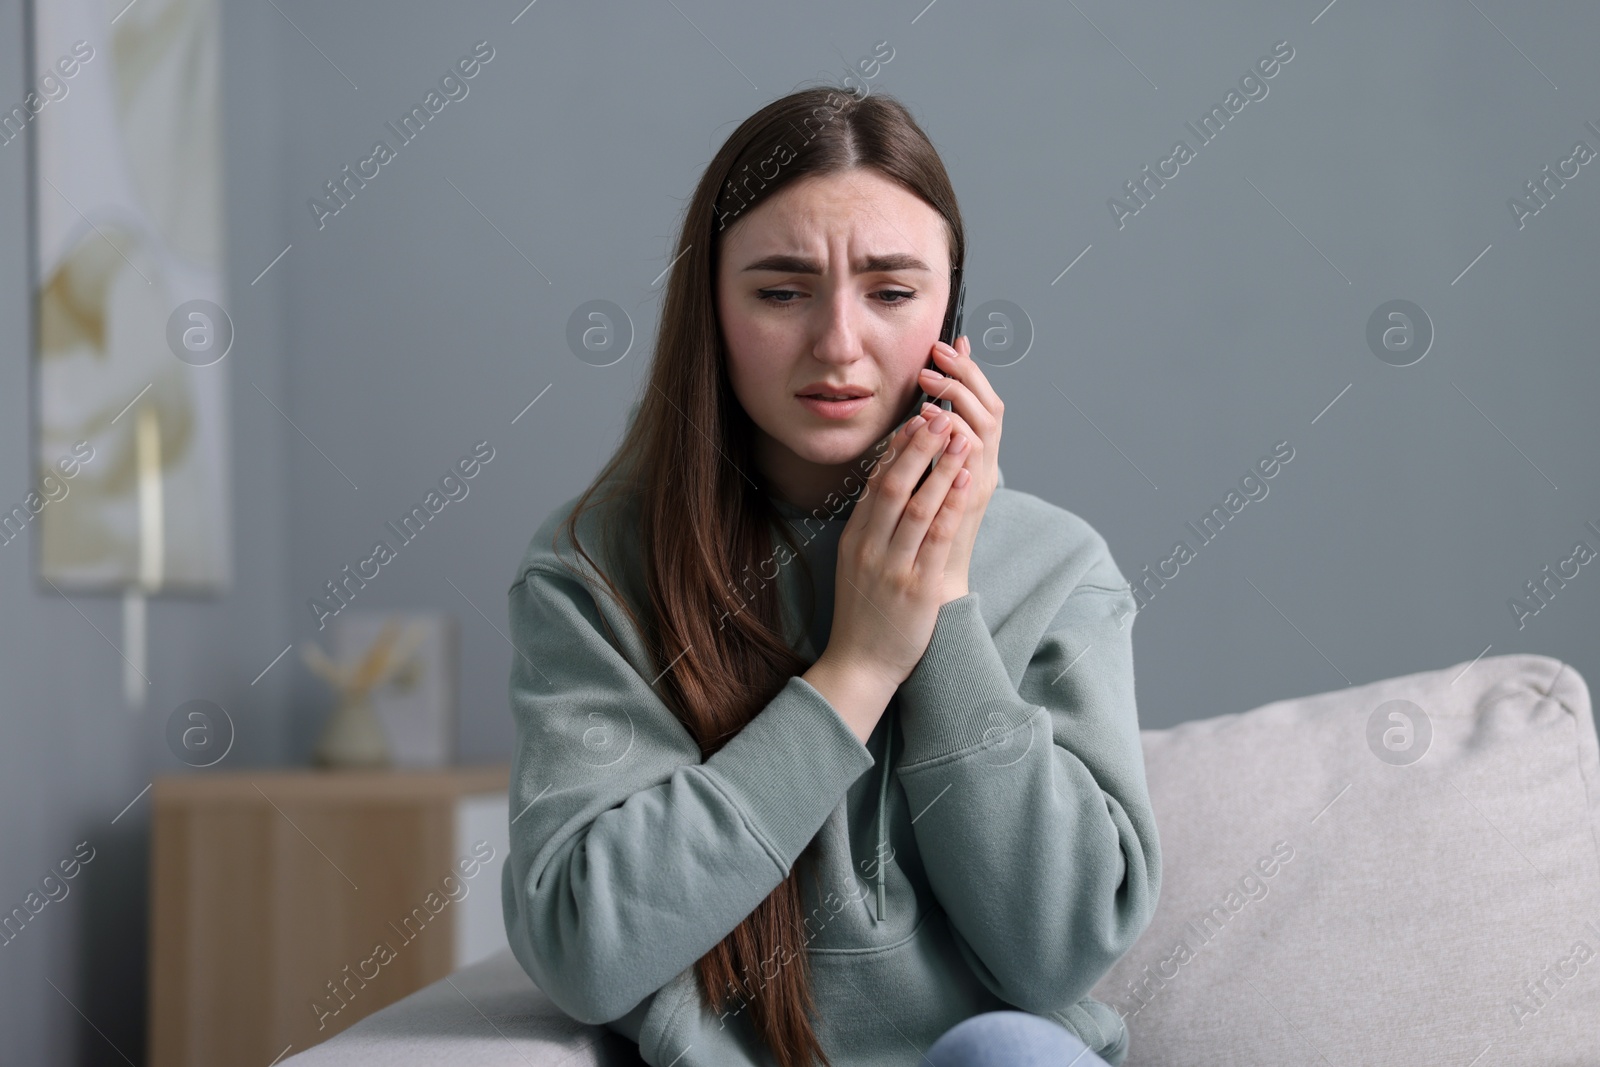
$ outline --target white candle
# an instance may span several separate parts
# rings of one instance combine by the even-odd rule
[[[140,711],[145,705],[148,686],[147,594],[155,592],[163,581],[164,547],[163,508],[159,425],[154,405],[144,404],[138,409],[135,432],[138,508],[138,554],[137,577],[124,593],[123,618],[125,646],[124,696],[131,707]]]

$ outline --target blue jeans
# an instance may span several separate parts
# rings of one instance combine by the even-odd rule
[[[969,1018],[946,1031],[926,1053],[926,1060],[935,1067],[1107,1067],[1106,1062],[1063,1026],[1043,1017],[1019,1011],[1004,1010],[983,1013]]]

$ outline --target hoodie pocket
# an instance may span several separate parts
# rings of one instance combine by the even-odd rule
[[[1092,1050],[1113,1067],[1120,1067],[1128,1052],[1128,1031],[1124,1021],[1115,1009],[1091,997],[1086,997],[1061,1012],[1051,1013],[1051,1017],[1071,1030]]]
[[[673,1049],[670,1055],[662,1058],[663,1044],[673,1044],[673,1033],[681,1011],[699,1000],[698,984],[694,968],[690,967],[670,981],[653,995],[653,1000],[640,1024],[639,1045],[641,1055],[648,1063],[666,1063],[683,1051],[682,1045]]]

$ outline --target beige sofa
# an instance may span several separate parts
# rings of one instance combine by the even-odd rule
[[[1150,928],[1093,992],[1126,1016],[1132,1037],[1125,1067],[1289,1067],[1336,1064],[1579,1067],[1600,1065],[1600,753],[1586,685],[1574,669],[1542,655],[1508,655],[1286,701],[1142,735],[1165,863],[1161,898]],[[564,1017],[504,951],[376,1013],[315,1048],[282,1061],[285,1067],[400,1067],[447,1062],[497,1067],[631,1065],[642,1062],[627,1041]]]

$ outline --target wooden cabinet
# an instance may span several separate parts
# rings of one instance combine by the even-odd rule
[[[149,1063],[154,1067],[212,1067],[219,1064],[267,1064],[316,1044],[378,1009],[506,946],[499,879],[509,843],[508,766],[414,771],[270,771],[162,776],[154,782],[151,871]]]

